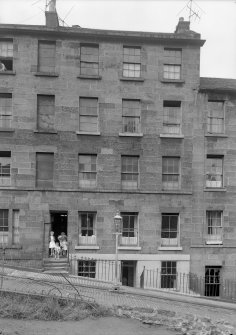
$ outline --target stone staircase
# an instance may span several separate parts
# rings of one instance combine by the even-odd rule
[[[43,260],[43,271],[44,273],[57,274],[63,273],[64,274],[68,274],[69,272],[69,263],[67,258],[62,258],[58,259],[52,258],[47,258]]]

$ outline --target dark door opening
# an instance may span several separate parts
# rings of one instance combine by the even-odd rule
[[[219,266],[213,266],[215,267],[210,266],[206,266],[205,269],[205,296],[217,297],[220,296],[220,271],[221,267]]]
[[[121,277],[122,285],[134,287],[135,281],[136,265],[136,261],[122,261],[121,264]]]
[[[52,212],[50,213],[51,217],[51,231],[55,232],[54,233],[55,238],[55,242],[60,242],[58,241],[58,237],[63,231],[67,236],[67,216],[68,218],[67,212]]]

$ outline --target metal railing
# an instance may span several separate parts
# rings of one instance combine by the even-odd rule
[[[177,292],[184,294],[196,296],[202,296],[221,299],[236,302],[236,281],[228,279],[221,279],[217,282],[214,277],[205,276],[207,277],[202,276],[202,277],[192,273],[177,273],[167,274],[158,269],[155,270],[151,269],[147,269],[144,267],[143,271],[140,277],[140,287],[144,289],[154,289]]]
[[[36,250],[31,252],[27,252],[22,250],[9,248],[5,247],[7,248],[0,248],[0,261],[2,265],[7,266],[19,268],[21,268],[42,269],[43,262],[42,261],[42,251],[36,249]]]

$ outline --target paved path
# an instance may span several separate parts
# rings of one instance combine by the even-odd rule
[[[35,273],[10,269],[6,269],[6,275],[3,281],[3,290],[14,291],[25,293],[29,293],[49,295],[49,294],[66,297],[74,297],[79,295],[86,300],[96,302],[107,307],[118,306],[125,306],[133,308],[145,308],[160,309],[185,314],[196,314],[200,317],[207,316],[216,321],[222,319],[236,326],[235,316],[236,304],[227,303],[211,300],[185,296],[176,294],[172,294],[165,292],[156,292],[130,288],[123,286],[120,292],[111,291],[112,285],[108,283],[100,283],[76,277],[69,278],[74,287],[69,284],[64,277],[40,273]]]

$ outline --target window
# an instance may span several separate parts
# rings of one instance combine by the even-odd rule
[[[96,217],[96,213],[92,212],[82,212],[80,213],[79,214],[79,245],[96,245],[96,234],[95,227]]]
[[[220,275],[221,267],[219,266],[205,266],[205,296],[213,296],[215,297],[220,296],[220,282],[221,284]]]
[[[40,130],[52,130],[54,127],[55,106],[55,96],[53,95],[37,95],[37,128]]]
[[[96,176],[97,178],[96,164],[97,156],[95,155],[79,155],[79,186],[84,187],[96,187]]]
[[[209,155],[207,156],[206,167],[206,187],[213,188],[218,188],[223,187],[223,157],[221,156],[213,156]]]
[[[208,101],[208,112],[207,129],[208,133],[224,133],[224,101]]]
[[[11,152],[9,151],[0,151],[0,186],[9,186],[11,183]]]
[[[8,93],[0,93],[0,128],[9,128],[11,127],[12,115],[12,94]]]
[[[94,76],[98,76],[99,74],[99,46],[97,45],[81,45],[80,51],[81,55],[80,62],[80,73],[81,75]]]
[[[140,47],[124,47],[123,50],[123,76],[126,77],[130,77],[137,78],[141,77],[141,51]]]
[[[13,210],[13,219],[12,236],[12,244],[19,244],[20,242],[20,230],[19,215],[20,211],[18,210]]]
[[[43,188],[49,187],[53,187],[53,179],[54,159],[54,154],[52,153],[36,153],[36,186],[39,187],[45,187]]]
[[[181,77],[181,62],[182,54],[181,50],[177,49],[164,49],[164,79],[179,80]]]
[[[0,72],[8,71],[12,71],[13,69],[13,41],[11,40],[0,40]]]
[[[122,219],[122,234],[120,240],[120,244],[123,245],[137,245],[138,243],[138,214],[136,213],[121,213]]]
[[[161,244],[164,246],[177,246],[178,244],[178,228],[179,214],[162,214],[162,218],[161,237]]]
[[[8,210],[6,209],[0,209],[0,245],[3,244],[7,244],[8,242],[8,233],[9,229],[8,218]]]
[[[96,261],[84,260],[79,260],[78,263],[78,276],[93,278],[97,277],[96,276]]]
[[[162,262],[161,263],[161,288],[175,288],[176,286],[177,273],[176,270],[176,262],[174,261],[164,261]]]
[[[56,49],[56,43],[53,41],[39,41],[38,44],[38,71],[41,72],[55,73],[55,69]]]
[[[97,132],[98,130],[98,99],[96,98],[80,98],[79,117],[79,130],[83,132]]]
[[[211,211],[213,210],[206,212],[207,228],[207,235],[208,233],[207,240],[207,244],[212,244],[222,242],[222,216],[223,212],[221,211],[215,210]]]
[[[179,101],[164,101],[163,104],[163,127],[164,133],[173,134],[180,134],[181,130],[181,102]]]
[[[164,189],[179,189],[180,187],[180,158],[178,157],[163,157],[162,162],[162,184]]]
[[[121,179],[122,187],[126,189],[137,189],[138,187],[139,168],[138,165],[139,157],[133,156],[122,156],[121,159],[122,163],[121,170]]]
[[[123,98],[122,103],[122,112],[123,128],[123,132],[126,133],[139,133],[140,131],[140,119],[141,111],[140,100],[124,100]]]

